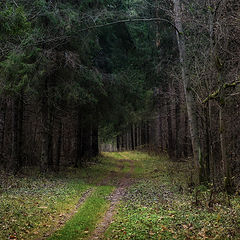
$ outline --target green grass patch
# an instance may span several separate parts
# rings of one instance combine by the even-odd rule
[[[96,190],[87,200],[71,220],[69,220],[63,228],[56,232],[53,236],[48,239],[51,240],[67,240],[74,239],[74,240],[86,238],[94,229],[98,221],[103,215],[106,211],[109,205],[109,201],[107,199],[107,195],[108,197],[115,187],[107,186],[99,186]]]
[[[168,160],[166,156],[150,156],[146,154],[138,152],[123,153],[130,159],[136,160],[136,167],[134,172],[137,183],[130,188],[124,200],[120,206],[114,221],[106,232],[105,239],[119,239],[117,240],[130,239],[134,240],[157,239],[165,240],[174,239],[178,240],[193,239],[199,240],[204,239],[216,239],[221,240],[232,239],[236,240],[240,239],[240,200],[239,196],[232,196],[231,201],[231,206],[229,206],[227,198],[224,193],[217,193],[213,198],[215,202],[212,207],[208,206],[210,195],[210,189],[204,187],[200,187],[192,192],[188,188],[188,184],[190,173],[188,162],[173,162]],[[196,191],[198,191],[198,204],[195,203]]]
[[[83,169],[67,168],[62,171],[58,174],[49,174],[45,176],[40,175],[35,169],[22,176],[17,177],[9,175],[0,174],[0,239],[9,239],[9,237],[20,239],[35,239],[40,238],[45,234],[51,231],[57,227],[59,222],[65,222],[70,212],[74,210],[76,205],[84,192],[88,189],[97,184],[111,172],[117,169],[117,166],[115,160],[109,156],[103,154],[103,156],[99,158],[97,163],[91,163],[88,167]]]
[[[11,236],[20,239],[34,239],[56,226],[58,222],[66,216],[77,203],[83,192],[87,190],[90,186],[85,184],[83,181],[71,179],[49,179],[41,177],[43,178],[31,179],[29,178],[25,179],[19,180],[18,185],[22,184],[23,186],[18,188],[12,189],[6,192],[0,196],[0,239],[7,239]]]

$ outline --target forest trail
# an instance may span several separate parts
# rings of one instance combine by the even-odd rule
[[[59,239],[86,239],[90,240],[99,239],[104,239],[106,230],[107,230],[113,221],[117,209],[127,190],[134,182],[134,172],[136,164],[136,161],[132,159],[128,152],[121,152],[117,153],[104,153],[105,158],[107,155],[106,162],[100,163],[103,167],[102,172],[102,178],[98,181],[92,177],[88,178],[89,183],[93,183],[89,191],[91,194],[83,194],[82,200],[78,210],[70,220],[50,237],[48,239],[52,240]],[[92,218],[95,219],[90,224],[81,228],[81,233],[79,229],[79,225],[84,225],[85,218],[78,220],[79,216],[77,216],[86,214],[87,217],[89,209],[94,209]],[[110,188],[112,188],[102,197],[102,193],[98,193],[99,189]],[[94,204],[100,200],[105,201],[102,205],[96,206]],[[80,234],[75,234],[77,230]],[[96,163],[96,167],[100,166]],[[95,201],[91,200],[95,197]],[[84,208],[88,209],[85,212]]]
[[[166,155],[156,156],[141,152],[131,151],[127,152],[119,152],[103,153],[99,158],[98,162],[89,164],[88,168],[76,169],[72,168],[66,169],[56,177],[31,179],[30,177],[12,179],[18,185],[18,189],[8,190],[7,194],[0,195],[0,221],[0,235],[0,239],[34,240],[38,239],[59,240],[110,240],[114,239],[123,240],[131,239],[136,240],[163,240],[194,239],[198,240],[209,239],[223,240],[228,239],[236,240],[240,239],[239,223],[240,215],[240,197],[236,196],[229,201],[224,194],[220,193],[211,197],[211,191],[205,187],[198,188],[197,203],[194,188],[190,191],[186,180],[189,175],[189,169],[190,165],[187,161],[177,162],[170,161]],[[208,203],[211,198],[211,207]]]
[[[125,158],[119,160],[120,165],[120,169],[124,169],[124,166],[126,162],[130,163],[131,164],[130,171],[129,171],[124,174],[121,173],[123,172],[118,172],[119,176],[116,175],[117,173],[115,172],[115,176],[113,176],[118,178],[118,182],[117,187],[114,191],[109,198],[110,202],[110,205],[107,211],[104,216],[101,220],[97,225],[96,228],[93,233],[89,239],[90,240],[98,239],[102,239],[104,238],[104,234],[107,229],[110,225],[113,220],[113,218],[116,213],[116,209],[120,202],[126,192],[127,188],[132,184],[133,180],[131,179],[134,169],[134,161],[127,158],[126,157],[126,156],[121,153],[119,154]]]
[[[79,208],[85,203],[86,199],[90,197],[90,196],[94,191],[96,189],[92,188],[89,188],[91,189],[86,190],[82,195],[75,207],[71,212],[64,216],[64,219],[61,219],[58,223],[56,227],[50,231],[45,233],[41,238],[35,239],[38,240],[42,240],[46,239],[63,226],[64,226],[65,223],[78,212]]]

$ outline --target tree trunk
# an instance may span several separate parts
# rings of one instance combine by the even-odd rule
[[[222,164],[224,176],[224,184],[225,190],[229,193],[233,193],[233,186],[231,176],[231,171],[229,163],[226,152],[226,148],[225,133],[224,114],[224,107],[222,106],[220,106],[219,113],[219,124],[220,130],[219,128],[220,134],[221,153],[222,159]]]
[[[6,166],[5,167],[4,153],[4,143],[5,127],[5,120],[6,114],[7,104],[5,99],[1,99],[0,106],[0,165],[2,165],[3,164],[5,168]]]
[[[163,123],[161,113],[161,109],[159,106],[159,113],[158,117],[159,121],[159,134],[158,132],[159,136],[159,141],[160,151],[163,152],[164,150],[163,137],[163,133],[162,135],[163,131]]]
[[[19,169],[21,169],[23,165],[23,158],[22,154],[23,148],[23,123],[24,105],[24,100],[23,89],[20,94],[18,106],[18,115],[19,113],[18,122],[18,155],[17,153],[18,157]]]
[[[51,106],[49,109],[49,126],[48,143],[48,168],[52,170],[53,168],[53,137],[54,121],[54,116],[53,109]]]
[[[23,113],[24,109],[23,104],[23,93],[21,90],[20,96],[15,97],[12,104],[12,152],[11,154],[12,158],[12,162],[14,170],[15,174],[16,173],[21,170],[22,166],[23,166],[22,157],[22,153],[23,133]]]
[[[141,127],[141,144],[143,147],[146,143],[146,131],[145,124],[146,123],[142,122]]]
[[[180,152],[181,146],[179,137],[180,121],[181,123],[180,114],[180,96],[179,85],[178,83],[175,87],[175,96],[175,128],[176,126],[175,133],[175,155],[177,159],[181,157],[181,150]]]
[[[78,164],[82,165],[82,161],[81,160],[83,156],[83,148],[82,150],[83,145],[82,138],[83,138],[82,133],[82,115],[80,110],[78,110],[77,123],[77,128],[76,145],[76,155],[74,167],[76,168],[80,165]]]
[[[124,147],[124,134],[122,132],[121,137],[121,150],[125,150]]]
[[[116,144],[117,142],[117,150],[119,153],[120,149],[120,137],[121,136],[117,135]]]
[[[168,134],[168,150],[167,148],[169,157],[171,159],[174,157],[173,142],[172,125],[172,111],[170,101],[168,101],[167,106],[167,118]]]
[[[134,146],[135,150],[138,146],[138,129],[137,125],[135,125],[134,134],[134,144],[135,142]]]
[[[62,131],[63,125],[61,120],[59,120],[58,133],[57,149],[56,156],[56,166],[55,170],[58,172],[60,168],[61,155],[62,143]]]
[[[18,99],[19,98],[15,97],[12,103],[12,150],[11,155],[14,172],[16,172],[19,170],[18,153],[18,118],[19,117],[18,112]]]
[[[98,136],[98,123],[96,119],[94,123],[93,122],[92,133],[92,156],[95,157],[99,155],[99,151]]]
[[[188,77],[186,73],[187,68],[186,63],[186,57],[185,42],[182,24],[182,19],[181,15],[182,15],[180,3],[180,0],[173,0],[174,5],[175,21],[175,25],[178,30],[176,32],[178,44],[180,61],[182,74],[182,79],[183,83],[186,102],[188,118],[189,121],[190,133],[192,144],[194,159],[194,165],[196,174],[193,175],[197,177],[194,179],[196,184],[199,184],[200,176],[200,159],[199,159],[202,154],[199,138],[197,126],[197,123],[195,111],[195,101],[192,90],[191,91],[192,85],[192,83],[190,82]]]
[[[141,146],[141,125],[139,125],[138,128],[138,146]]]
[[[146,143],[148,147],[150,144],[150,128],[149,121],[147,121],[146,124]]]
[[[185,112],[184,121],[184,138],[183,153],[184,157],[187,158],[189,154],[188,145],[188,132],[189,128],[188,123],[188,117],[186,113]]]
[[[131,128],[131,132],[130,130],[131,134],[131,142],[130,140],[131,144],[131,150],[134,150],[134,127],[132,123]]]
[[[85,123],[82,129],[82,153],[84,158],[86,159],[91,157],[92,155],[92,146],[91,142],[92,128],[92,124],[90,118],[87,122],[86,120]]]
[[[48,78],[46,78],[43,84],[43,90],[41,100],[41,126],[42,130],[41,143],[41,149],[40,166],[41,172],[46,172],[48,169],[48,152],[49,142],[48,144],[49,138],[49,117],[48,110],[49,112],[48,95]]]
[[[205,176],[207,181],[210,181],[211,168],[210,163],[211,150],[211,132],[210,115],[210,101],[209,103],[208,101],[207,106],[205,109],[206,124],[205,125],[205,153],[206,151],[204,162],[205,160],[205,168],[206,176]]]

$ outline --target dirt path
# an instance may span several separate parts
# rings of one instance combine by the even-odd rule
[[[113,176],[115,177],[119,177],[118,181],[118,185],[116,189],[109,198],[110,202],[110,206],[105,215],[102,219],[100,223],[97,225],[95,230],[89,239],[91,240],[98,239],[103,239],[104,235],[105,232],[112,222],[115,214],[116,214],[116,209],[118,205],[123,197],[128,187],[132,184],[133,180],[131,178],[134,168],[134,162],[131,160],[126,159],[123,159],[119,160],[120,163],[119,167],[122,171],[124,168],[124,162],[130,162],[131,164],[131,168],[129,172],[125,173],[120,172],[114,174],[119,174],[119,176]]]
[[[42,240],[46,239],[63,226],[73,215],[77,213],[79,209],[84,203],[89,196],[93,193],[95,189],[93,188],[91,188],[86,191],[85,191],[79,200],[75,207],[71,212],[66,215],[62,215],[61,218],[57,224],[57,226],[53,227],[55,228],[46,233],[40,238],[36,239],[37,240]]]

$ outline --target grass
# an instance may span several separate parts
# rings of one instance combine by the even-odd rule
[[[130,188],[124,200],[118,208],[118,213],[115,218],[114,221],[106,232],[105,239],[119,239],[117,240],[130,239],[135,240],[156,239],[169,240],[174,239],[178,240],[193,239],[199,240],[202,239],[214,239],[218,240],[235,239],[240,239],[240,200],[239,196],[233,196],[231,200],[231,206],[229,206],[227,198],[224,193],[219,193],[214,196],[214,205],[209,208],[208,204],[210,197],[210,192],[208,188],[201,186],[193,192],[188,188],[189,166],[188,162],[170,162],[165,155],[158,157],[136,152],[124,153],[127,157],[136,161],[136,167],[134,172],[137,183]],[[198,199],[198,203],[195,202],[195,194],[196,190],[199,192]]]
[[[131,168],[131,161],[118,161],[124,159],[132,159],[135,164],[133,175],[135,182],[128,190],[118,209],[118,213],[106,233],[105,239],[116,239],[120,240],[127,239],[137,240],[154,239],[169,240],[174,239],[181,240],[194,239],[198,240],[207,239],[224,240],[229,239],[235,240],[240,239],[240,196],[227,197],[225,193],[218,193],[213,196],[211,207],[208,203],[211,195],[210,188],[203,186],[193,189],[188,187],[190,176],[190,164],[186,162],[171,162],[165,155],[153,156],[139,152],[124,152],[122,153],[104,153],[97,164],[90,164],[88,168],[80,169],[68,168],[56,175],[43,176],[35,174],[15,177],[10,175],[0,175],[0,239],[9,239],[28,240],[41,238],[61,225],[64,226],[54,233],[48,240],[75,239],[88,239],[109,206],[108,196],[111,194],[118,179],[125,175]],[[81,196],[90,188],[93,189],[92,193],[70,220],[65,222],[74,211]],[[107,179],[105,185],[101,186],[102,179]]]
[[[107,195],[108,197],[115,187],[109,186],[99,186],[96,190],[91,197],[87,199],[87,200],[84,204],[71,220],[67,222],[65,226],[54,234],[49,240],[71,240],[83,239],[87,237],[94,230],[95,226],[98,221],[103,215],[107,209],[109,205],[109,201],[107,199]]]
[[[82,193],[90,187],[82,182],[84,181],[79,181],[71,179],[66,180],[42,178],[35,179],[24,179],[18,182],[23,185],[15,189],[12,189],[0,196],[0,239],[16,238],[19,239],[34,239],[53,227],[57,225],[58,222],[62,220],[77,202]]]
[[[33,174],[27,174],[17,177],[9,175],[0,174],[0,239],[9,239],[10,237],[13,239],[23,240],[28,239],[28,240],[40,238],[54,229],[61,223],[65,222],[69,215],[75,208],[79,200],[84,192],[99,183],[109,172],[117,169],[114,160],[106,154],[99,158],[99,163],[90,165],[88,168],[80,169],[68,168],[56,175],[51,174],[44,176],[40,175],[36,172]]]

